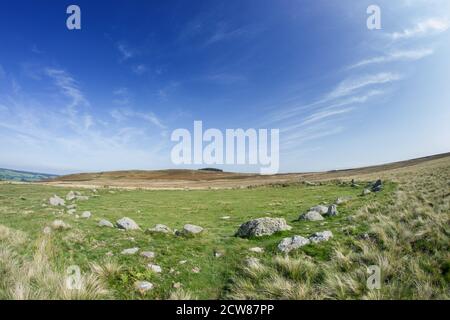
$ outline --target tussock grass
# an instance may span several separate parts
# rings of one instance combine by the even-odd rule
[[[0,299],[28,300],[29,299],[37,300],[48,299],[98,299],[107,297],[107,291],[96,274],[93,273],[81,274],[81,288],[77,290],[70,289],[66,284],[67,276],[64,272],[59,271],[52,265],[51,258],[54,251],[51,241],[51,236],[45,235],[36,241],[35,248],[32,257],[25,257],[17,253],[17,247],[19,243],[22,244],[25,236],[21,233],[5,227],[0,228],[2,236],[2,241],[0,245]]]
[[[450,167],[445,163],[431,168],[427,167],[409,173],[402,170],[390,177],[399,181],[399,188],[385,203],[370,203],[357,211],[351,219],[356,225],[365,226],[369,231],[347,241],[334,243],[330,259],[322,262],[303,253],[295,257],[277,256],[265,264],[266,273],[250,273],[245,268],[234,281],[229,293],[229,298],[244,299],[449,299],[449,266],[450,262],[449,245],[449,188]],[[380,289],[368,289],[366,283],[369,275],[366,270],[369,265],[376,265],[380,267],[382,281]]]

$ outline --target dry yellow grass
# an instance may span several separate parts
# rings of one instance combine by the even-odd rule
[[[397,168],[376,174],[370,173],[357,177],[361,179],[371,179],[380,177],[398,182],[399,188],[387,204],[372,204],[361,209],[353,217],[355,224],[364,223],[370,225],[370,230],[365,238],[357,238],[350,244],[335,244],[333,255],[329,261],[312,261],[305,253],[295,257],[275,257],[272,262],[264,267],[265,273],[256,273],[244,268],[241,276],[236,280],[228,297],[240,299],[449,299],[450,261],[449,245],[450,189],[450,162],[448,158],[422,163],[412,167]],[[380,266],[382,283],[380,289],[368,289],[366,284],[368,276],[367,269],[371,265]]]

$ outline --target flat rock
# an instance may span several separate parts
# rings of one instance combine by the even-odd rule
[[[250,268],[255,268],[260,266],[260,260],[258,258],[252,257],[247,257],[245,261],[246,265]]]
[[[285,238],[278,244],[278,248],[281,252],[288,253],[293,250],[297,249],[310,243],[310,240],[301,236],[296,235],[296,236]]]
[[[318,242],[328,241],[331,237],[332,239],[333,235],[332,232],[327,230],[328,231],[318,232],[314,233],[313,235],[309,237],[309,240],[314,243],[320,243]]]
[[[114,226],[111,222],[105,219],[101,219],[98,224],[98,226],[103,227],[108,227],[113,228]]]
[[[75,204],[69,204],[71,205],[67,205],[66,208],[69,210],[76,209],[77,205]]]
[[[136,281],[134,284],[135,289],[141,293],[142,294],[143,294],[148,291],[152,289],[153,289],[154,285],[151,283],[147,281]]]
[[[121,254],[126,255],[132,255],[136,254],[139,250],[139,248],[137,247],[133,247],[135,248],[130,248],[122,250]]]
[[[85,211],[81,214],[81,218],[87,219],[91,217],[92,213],[91,215],[91,212],[87,211]]]
[[[144,251],[140,253],[141,256],[146,258],[149,259],[153,259],[155,257],[155,253],[151,251]]]
[[[148,269],[156,273],[160,273],[162,272],[162,268],[158,265],[152,264],[148,264],[147,266],[147,270]]]
[[[56,195],[55,195],[51,197],[50,196],[49,201],[50,205],[55,206],[64,206],[65,204],[65,203],[64,199],[63,199]]]
[[[189,224],[185,224],[182,231],[184,234],[193,235],[201,233],[204,229],[202,227],[195,225]]]
[[[251,252],[258,253],[262,253],[264,252],[264,248],[258,247],[253,247],[248,250]]]
[[[299,220],[316,221],[324,220],[324,219],[321,214],[317,211],[310,211],[306,213],[301,215],[299,218]]]
[[[133,220],[131,218],[125,217],[116,221],[118,228],[126,230],[135,230],[139,229],[139,227],[137,223]]]
[[[147,233],[163,233],[165,234],[172,233],[172,230],[167,226],[163,224],[156,224],[155,227],[147,229],[146,232]]]
[[[236,231],[236,236],[243,237],[249,237],[253,236],[258,237],[262,236],[271,235],[276,232],[290,230],[291,228],[286,222],[285,218],[271,218],[265,217],[267,218],[260,218],[249,221],[241,225],[237,232]]]
[[[66,199],[67,201],[71,201],[75,199],[76,198],[76,194],[72,191],[71,191],[66,195]]]
[[[367,189],[364,189],[362,193],[363,196],[367,195],[371,193],[371,190]]]
[[[325,214],[328,210],[328,207],[324,205],[319,205],[312,207],[308,210],[311,211],[315,211],[321,214]]]
[[[76,213],[76,209],[71,209],[66,212],[71,215],[72,215]]]

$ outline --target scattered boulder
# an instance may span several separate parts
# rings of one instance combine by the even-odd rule
[[[135,230],[140,229],[138,225],[135,221],[130,218],[126,217],[125,217],[116,221],[118,228],[126,230]]]
[[[66,199],[67,201],[71,201],[73,200],[77,197],[75,193],[72,191],[71,191],[66,195]]]
[[[147,265],[147,269],[148,269],[156,273],[160,273],[162,272],[162,268],[158,265],[152,264],[151,263]]]
[[[318,243],[324,241],[328,241],[331,237],[332,239],[333,235],[331,231],[325,231],[321,232],[317,232],[313,234],[313,235],[309,237],[309,240],[314,243]]]
[[[360,187],[358,186],[360,185],[356,184],[355,180],[353,178],[351,181],[351,187],[356,188]]]
[[[172,230],[167,226],[163,224],[156,224],[155,227],[147,229],[146,232],[147,233],[163,233],[165,234],[172,233]]]
[[[185,224],[181,233],[185,235],[195,235],[200,233],[204,230],[202,227],[190,224]]]
[[[81,216],[81,218],[87,219],[91,217],[91,212],[87,211],[84,211]]]
[[[367,195],[371,193],[371,190],[367,189],[364,189],[362,193],[363,196]]]
[[[372,186],[371,189],[372,192],[377,192],[381,191],[383,187],[382,182],[379,178]]]
[[[147,281],[136,281],[134,284],[135,289],[141,293],[142,294],[143,294],[148,291],[152,289],[153,289],[154,285],[151,283]]]
[[[337,206],[334,203],[332,206],[331,204],[328,208],[326,215],[330,217],[333,216],[337,216],[338,214]]]
[[[133,247],[135,248],[131,248],[122,250],[121,254],[126,255],[132,255],[136,254],[139,250],[139,248],[137,247]]]
[[[72,215],[76,213],[76,209],[71,209],[66,212],[71,215]]]
[[[299,220],[317,221],[324,220],[324,219],[320,213],[316,211],[310,211],[306,213],[301,215],[299,218]]]
[[[278,248],[281,252],[288,253],[292,250],[297,249],[310,243],[310,240],[301,236],[296,235],[296,236],[285,238],[279,243]]]
[[[248,250],[251,252],[258,253],[262,253],[264,252],[264,248],[258,247],[253,247]]]
[[[323,214],[327,213],[328,209],[328,207],[324,205],[318,205],[313,207],[312,207],[308,210],[311,211],[315,211],[321,214]]]
[[[88,196],[77,195],[76,198],[76,200],[82,201],[86,201],[90,199],[89,198]]]
[[[148,259],[153,259],[155,257],[155,253],[151,251],[144,251],[139,254],[143,257],[147,258]]]
[[[308,181],[307,182],[306,180],[302,182],[307,186],[316,186],[316,184],[312,182]]]
[[[76,209],[77,205],[75,204],[71,204],[69,205],[68,206],[67,204],[66,209],[71,210]]]
[[[192,272],[195,273],[200,273],[201,269],[198,267],[194,267],[193,269],[192,267]]]
[[[55,195],[51,197],[50,197],[49,201],[50,205],[55,206],[64,206],[65,204],[65,203],[64,199],[63,199],[56,195]]]
[[[108,227],[113,228],[114,226],[111,222],[105,219],[103,219],[99,221],[98,226],[103,227]]]
[[[70,227],[70,225],[66,224],[64,221],[60,220],[54,220],[51,225],[51,228],[55,230],[62,230],[69,229]]]
[[[251,237],[253,236],[258,237],[262,236],[271,235],[277,232],[282,231],[289,230],[293,227],[288,226],[284,218],[271,218],[265,217],[267,218],[260,218],[249,221],[241,225],[237,232],[236,231],[236,236],[243,237]]]
[[[224,216],[222,217],[221,218],[221,219],[226,220],[230,219],[232,217],[228,216]]]

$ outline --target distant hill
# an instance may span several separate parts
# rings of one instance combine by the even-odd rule
[[[39,173],[29,172],[13,170],[9,169],[0,168],[0,180],[16,181],[29,182],[39,181],[51,179],[58,177],[56,176],[58,175]]]

